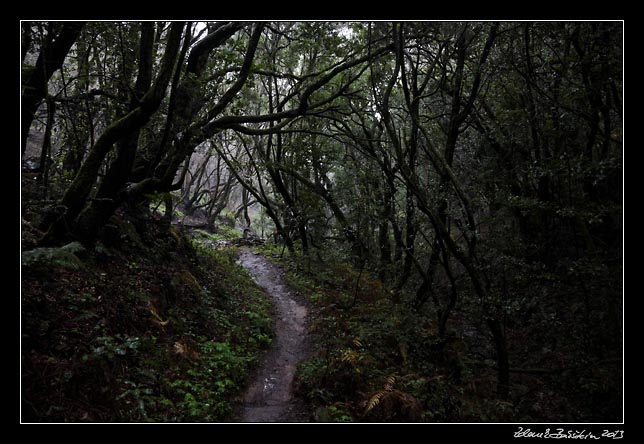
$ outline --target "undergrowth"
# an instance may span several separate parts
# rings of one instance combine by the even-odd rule
[[[285,278],[287,285],[309,304],[309,323],[312,343],[310,356],[299,365],[295,381],[296,393],[308,403],[316,421],[330,422],[550,422],[559,420],[592,422],[619,410],[615,403],[618,398],[620,381],[608,379],[609,370],[620,364],[617,360],[594,361],[589,357],[574,358],[581,353],[565,334],[565,327],[552,321],[547,325],[524,323],[507,323],[511,364],[517,370],[511,374],[509,398],[498,399],[495,353],[476,300],[468,299],[466,286],[461,289],[462,300],[452,313],[445,335],[438,335],[436,309],[430,302],[420,310],[414,309],[408,294],[398,295],[382,284],[375,273],[367,268],[360,270],[351,265],[350,261],[331,250],[312,250],[309,255],[283,253],[281,246],[268,243],[262,249],[265,255],[281,262],[286,271]],[[558,310],[556,301],[542,310]],[[525,353],[535,349],[541,352]]]
[[[137,234],[101,241],[82,255],[82,266],[69,267],[62,263],[33,263],[39,255],[27,252],[22,271],[22,421],[27,422],[206,422],[228,420],[261,352],[270,345],[272,332],[271,303],[242,268],[236,265],[234,251],[213,248],[187,237],[176,229],[152,220]],[[51,257],[52,252],[46,251],[43,257]]]
[[[475,375],[468,359],[465,341],[452,334],[440,339],[436,330],[435,316],[429,311],[416,312],[407,303],[396,301],[389,289],[382,284],[374,274],[366,270],[361,273],[341,258],[334,259],[330,253],[322,256],[280,255],[281,247],[267,244],[260,249],[266,255],[280,261],[286,270],[285,279],[289,288],[307,301],[310,306],[309,326],[313,344],[310,356],[299,364],[295,381],[295,393],[307,402],[315,413],[313,420],[321,422],[473,422],[499,421],[513,414],[511,403],[484,400],[494,386],[494,374],[479,372]]]

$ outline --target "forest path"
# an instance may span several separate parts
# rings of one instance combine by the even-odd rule
[[[268,351],[254,380],[247,389],[243,398],[243,404],[239,417],[242,422],[306,422],[308,418],[303,403],[293,398],[291,385],[294,377],[297,363],[304,358],[307,346],[306,342],[307,328],[306,324],[307,308],[293,299],[283,281],[283,273],[279,266],[272,263],[262,256],[244,247],[240,252],[237,263],[247,269],[257,284],[263,288],[273,299],[275,306],[275,333],[271,349]]]

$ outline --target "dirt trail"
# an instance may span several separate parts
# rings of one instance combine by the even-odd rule
[[[254,381],[245,392],[240,419],[244,422],[303,422],[309,420],[301,402],[293,398],[291,387],[297,363],[304,358],[306,347],[306,323],[307,309],[291,296],[283,282],[281,269],[263,257],[246,248],[241,250],[238,263],[248,270],[255,280],[274,300],[276,317],[275,334],[272,347],[266,355]]]

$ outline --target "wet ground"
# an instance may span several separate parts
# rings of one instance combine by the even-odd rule
[[[305,422],[309,419],[302,402],[293,398],[292,385],[297,363],[305,357],[307,327],[306,323],[307,309],[290,294],[283,282],[283,274],[280,268],[263,257],[247,248],[240,250],[238,263],[249,271],[255,280],[273,299],[275,306],[275,333],[271,349],[267,353],[259,369],[255,379],[251,384],[244,395],[240,418],[241,422]]]

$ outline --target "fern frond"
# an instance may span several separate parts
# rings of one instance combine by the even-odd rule
[[[154,321],[155,322],[162,326],[166,326],[169,322],[169,319],[164,321],[159,315],[156,309],[153,305],[149,305],[149,311],[153,316],[155,318]]]
[[[394,386],[396,382],[396,375],[391,375],[386,378],[385,384],[382,389],[373,394],[365,404],[365,408],[364,415],[365,415],[379,405],[383,398],[391,395],[392,393],[397,396],[396,390],[394,390]]]
[[[372,395],[366,404],[364,413],[365,415],[375,408],[380,402],[383,397],[386,393],[385,391],[379,391]]]
[[[348,363],[352,364],[356,362],[359,355],[357,352],[351,349],[346,349],[341,351],[341,361],[345,363]]]
[[[393,387],[397,381],[396,375],[389,375],[386,379],[382,389],[373,394],[364,404],[365,408],[363,414],[365,416],[375,409],[376,409],[372,414],[375,419],[387,420],[393,418],[408,418],[414,420],[421,418],[423,409],[421,403],[413,396]]]

